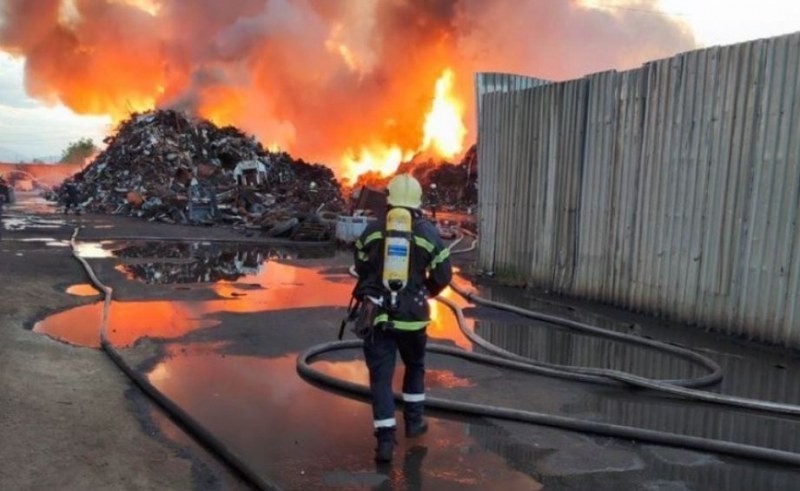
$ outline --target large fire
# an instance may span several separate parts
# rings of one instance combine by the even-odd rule
[[[693,47],[693,41],[682,26],[665,17],[637,14],[635,10],[591,8],[581,1],[509,0],[477,1],[455,0],[356,0],[351,1],[305,0],[1,0],[0,5],[0,50],[25,59],[25,85],[29,95],[47,102],[64,105],[81,114],[109,115],[118,120],[152,107],[180,109],[209,118],[219,125],[232,124],[256,136],[265,146],[282,149],[301,159],[329,164],[339,177],[352,179],[366,171],[388,174],[413,157],[454,160],[476,136],[472,78],[477,70],[524,73],[555,80],[579,76],[594,71],[631,66]],[[659,0],[617,0],[641,7],[656,9]],[[634,36],[646,31],[645,41]]]
[[[464,105],[452,94],[453,84],[453,72],[448,68],[436,83],[435,97],[432,108],[426,117],[424,128],[424,140],[422,146],[422,150],[433,150],[439,155],[446,158],[451,158],[462,152],[464,140],[467,131],[462,119]]]
[[[430,110],[421,122],[423,129],[423,140],[415,149],[403,149],[397,144],[377,144],[369,148],[362,148],[356,156],[350,149],[343,158],[344,177],[354,183],[360,175],[371,171],[386,176],[393,174],[401,163],[411,160],[417,152],[430,152],[434,157],[453,158],[462,152],[467,131],[463,121],[464,105],[453,93],[453,71],[447,68],[436,82]]]

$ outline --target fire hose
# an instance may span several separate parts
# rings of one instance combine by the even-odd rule
[[[457,304],[443,297],[435,298],[453,310],[462,333],[477,346],[493,354],[476,353],[446,345],[431,343],[427,345],[427,351],[461,358],[474,362],[537,374],[581,381],[643,388],[693,400],[779,414],[800,415],[800,406],[783,404],[731,396],[691,389],[717,383],[722,377],[721,368],[713,360],[687,349],[648,339],[607,330],[565,318],[545,314],[482,298],[451,282],[450,288],[465,299],[473,303],[507,311],[523,316],[618,341],[635,344],[666,352],[700,365],[709,371],[706,375],[691,379],[655,380],[614,370],[557,365],[533,360],[510,352],[490,343],[468,328],[462,311]],[[574,431],[627,439],[782,464],[800,465],[800,454],[781,450],[721,440],[686,435],[489,405],[470,403],[435,397],[426,397],[426,407],[443,411],[478,417],[524,422]],[[297,371],[306,380],[358,398],[370,397],[369,387],[331,376],[312,367],[313,362],[325,353],[362,348],[362,340],[351,340],[326,343],[312,346],[297,357]],[[452,248],[463,239],[463,235],[450,246],[453,254],[467,252],[475,248],[475,241],[468,249],[458,250]],[[403,403],[401,395],[395,392],[395,401]]]
[[[596,335],[663,350],[702,366],[709,371],[706,375],[693,379],[654,380],[614,370],[565,366],[535,361],[507,351],[488,342],[469,329],[460,307],[450,300],[442,297],[435,298],[450,308],[456,316],[460,329],[473,343],[494,355],[476,353],[445,345],[428,343],[428,351],[452,356],[480,363],[533,373],[587,382],[640,387],[691,399],[749,409],[793,415],[800,415],[800,407],[717,394],[688,388],[707,386],[722,379],[721,369],[715,362],[690,350],[638,337],[606,330],[574,321],[484,299],[451,283],[450,287],[458,294],[473,303],[503,310]],[[800,465],[800,454],[763,447],[554,415],[432,397],[426,397],[426,406],[433,409],[478,417],[503,419],[559,428],[573,431],[635,440],[782,464]],[[107,338],[109,312],[114,290],[101,282],[88,262],[77,253],[76,241],[80,228],[76,228],[70,241],[73,256],[81,263],[92,283],[104,294],[100,334],[101,348],[122,371],[178,424],[211,452],[258,489],[280,489],[277,484],[261,476],[188,413],[158,390],[149,380],[129,366]],[[312,367],[312,362],[326,353],[361,348],[361,339],[326,343],[313,346],[297,356],[297,371],[306,380],[360,398],[371,396],[368,387],[331,376]],[[470,252],[476,245],[460,250],[453,249],[463,239],[463,235],[450,246],[453,254]],[[137,237],[136,240],[187,240],[185,238],[151,237]],[[232,240],[202,238],[197,240],[217,242]],[[402,397],[395,393],[395,399],[402,404]]]
[[[80,262],[93,284],[103,295],[103,305],[101,317],[100,342],[101,348],[124,374],[137,386],[166,412],[169,417],[197,440],[208,450],[235,471],[245,480],[260,490],[270,490],[281,489],[277,484],[264,478],[248,466],[242,459],[187,412],[157,389],[146,377],[139,373],[127,364],[122,356],[108,340],[108,322],[113,292],[112,288],[102,283],[86,259],[77,254],[76,239],[80,229],[76,227],[70,241],[73,256]]]

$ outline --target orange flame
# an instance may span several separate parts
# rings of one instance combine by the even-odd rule
[[[436,83],[435,96],[432,108],[426,117],[424,128],[424,139],[421,150],[434,150],[436,155],[446,158],[451,158],[463,151],[463,144],[467,131],[463,122],[464,106],[453,94],[454,76],[452,70],[446,69]]]
[[[386,146],[381,144],[377,144],[369,148],[361,147],[357,157],[352,149],[348,149],[342,160],[346,173],[346,178],[353,182],[361,175],[369,171],[374,171],[379,173],[385,177],[395,172],[398,167],[402,162],[413,158],[414,153],[406,150],[402,150],[399,146],[395,145]]]
[[[346,179],[354,183],[359,176],[369,171],[377,172],[385,177],[394,173],[402,162],[409,161],[419,152],[430,152],[434,157],[451,158],[459,154],[463,149],[463,144],[467,131],[463,121],[464,105],[453,93],[454,73],[448,67],[437,80],[432,104],[423,124],[424,137],[422,142],[417,149],[404,149],[396,144],[374,144],[368,148],[362,147],[357,154],[349,148],[342,159]]]
[[[246,102],[245,97],[234,88],[222,87],[214,87],[206,90],[203,95],[203,100],[199,103],[198,113],[218,126],[224,126],[230,124],[236,120],[237,115],[243,112]]]
[[[639,3],[643,0],[609,0],[620,9],[591,9],[597,0],[569,2],[521,2],[514,0],[483,2],[421,2],[383,0],[342,2],[230,0],[224,2],[155,0],[1,0],[0,52],[25,59],[25,89],[30,96],[52,104],[60,103],[79,114],[106,115],[117,121],[152,107],[181,109],[223,125],[232,124],[299,157],[330,165],[339,177],[353,177],[366,170],[390,175],[409,155],[418,160],[453,160],[476,129],[469,75],[477,70],[534,74],[545,79],[562,80],[612,68],[630,68],[645,60],[662,58],[696,45],[685,25],[665,17],[633,15],[623,5]],[[648,32],[648,42],[631,44],[642,32]],[[584,47],[589,37],[598,49],[588,53]],[[536,31],[537,43],[525,42]],[[465,136],[464,123],[471,129]]]

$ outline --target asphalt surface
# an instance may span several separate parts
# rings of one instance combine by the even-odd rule
[[[400,439],[394,465],[377,467],[372,461],[371,417],[368,404],[310,385],[295,374],[295,355],[310,345],[333,340],[353,282],[347,274],[349,253],[325,247],[297,247],[290,244],[263,245],[203,242],[204,237],[232,238],[230,230],[152,224],[118,217],[68,217],[86,226],[79,235],[89,241],[82,249],[102,280],[116,290],[109,320],[110,336],[131,365],[224,441],[253,468],[285,489],[533,489],[573,490],[795,489],[800,470],[780,466],[502,421],[433,413],[430,433],[417,440]],[[125,380],[97,349],[100,309],[90,289],[76,288],[83,296],[65,294],[67,287],[87,281],[63,244],[75,223],[57,224],[62,217],[45,216],[45,220],[15,219],[22,230],[6,233],[0,245],[2,281],[0,301],[3,370],[0,407],[11,419],[2,422],[1,489],[239,489],[244,485],[200,448]],[[429,358],[428,389],[432,395],[800,451],[795,420],[678,401],[649,394],[519,374],[436,355]],[[724,366],[727,377],[717,391],[798,404],[800,397],[795,380],[800,368],[796,353],[746,343],[604,307],[586,305],[495,286],[482,289],[486,296],[700,349]],[[551,362],[620,368],[648,376],[685,376],[694,369],[678,359],[536,324],[509,314],[469,306],[461,300],[472,329],[506,349]],[[358,351],[338,354],[317,362],[321,369],[358,382],[367,379]],[[437,305],[431,338],[470,349],[446,307]],[[132,240],[143,237],[195,239],[187,242]]]

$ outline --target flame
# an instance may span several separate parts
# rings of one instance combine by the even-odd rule
[[[437,157],[451,158],[462,152],[467,129],[463,122],[464,105],[453,92],[455,79],[453,71],[447,67],[436,81],[432,104],[422,123],[424,137],[422,142],[417,149],[403,149],[399,144],[374,144],[368,148],[361,148],[357,155],[350,147],[342,159],[346,179],[353,183],[361,175],[370,171],[378,173],[383,176],[388,176],[394,173],[401,163],[411,160],[417,152],[428,152]],[[388,121],[395,123],[394,119]]]
[[[291,154],[332,166],[338,177],[355,177],[366,170],[390,175],[408,156],[428,160],[454,160],[465,140],[474,140],[475,110],[469,75],[477,71],[531,73],[544,79],[562,80],[598,71],[636,66],[646,59],[658,59],[695,46],[688,30],[681,22],[655,16],[632,15],[644,0],[581,0],[558,2],[521,2],[513,0],[482,2],[372,0],[346,2],[237,0],[181,2],[172,0],[0,0],[0,52],[25,59],[25,89],[30,96],[50,104],[60,104],[79,114],[111,116],[115,121],[154,107],[181,109],[223,125],[232,124],[268,143],[277,142]],[[647,42],[630,44],[642,32],[648,32]],[[586,52],[588,38],[598,49]],[[536,31],[537,43],[524,42]]]
[[[374,171],[379,173],[383,176],[387,176],[393,174],[402,162],[409,160],[413,157],[414,152],[401,149],[398,145],[391,145],[387,146],[380,144],[376,144],[369,148],[361,148],[357,157],[353,149],[348,148],[342,160],[346,173],[345,177],[353,183],[359,176],[369,171]]]
[[[223,126],[231,124],[236,120],[237,116],[243,112],[246,102],[242,94],[233,88],[225,87],[213,87],[204,92],[202,101],[199,106],[198,113],[218,126]]]
[[[421,150],[434,150],[436,155],[446,158],[451,158],[463,151],[463,144],[467,129],[463,122],[464,106],[453,94],[454,76],[452,70],[446,69],[436,83],[435,96],[432,108],[426,117],[424,128],[424,139]]]
[[[157,16],[161,10],[161,6],[158,0],[112,0],[113,3],[125,4],[138,9],[152,16]]]

